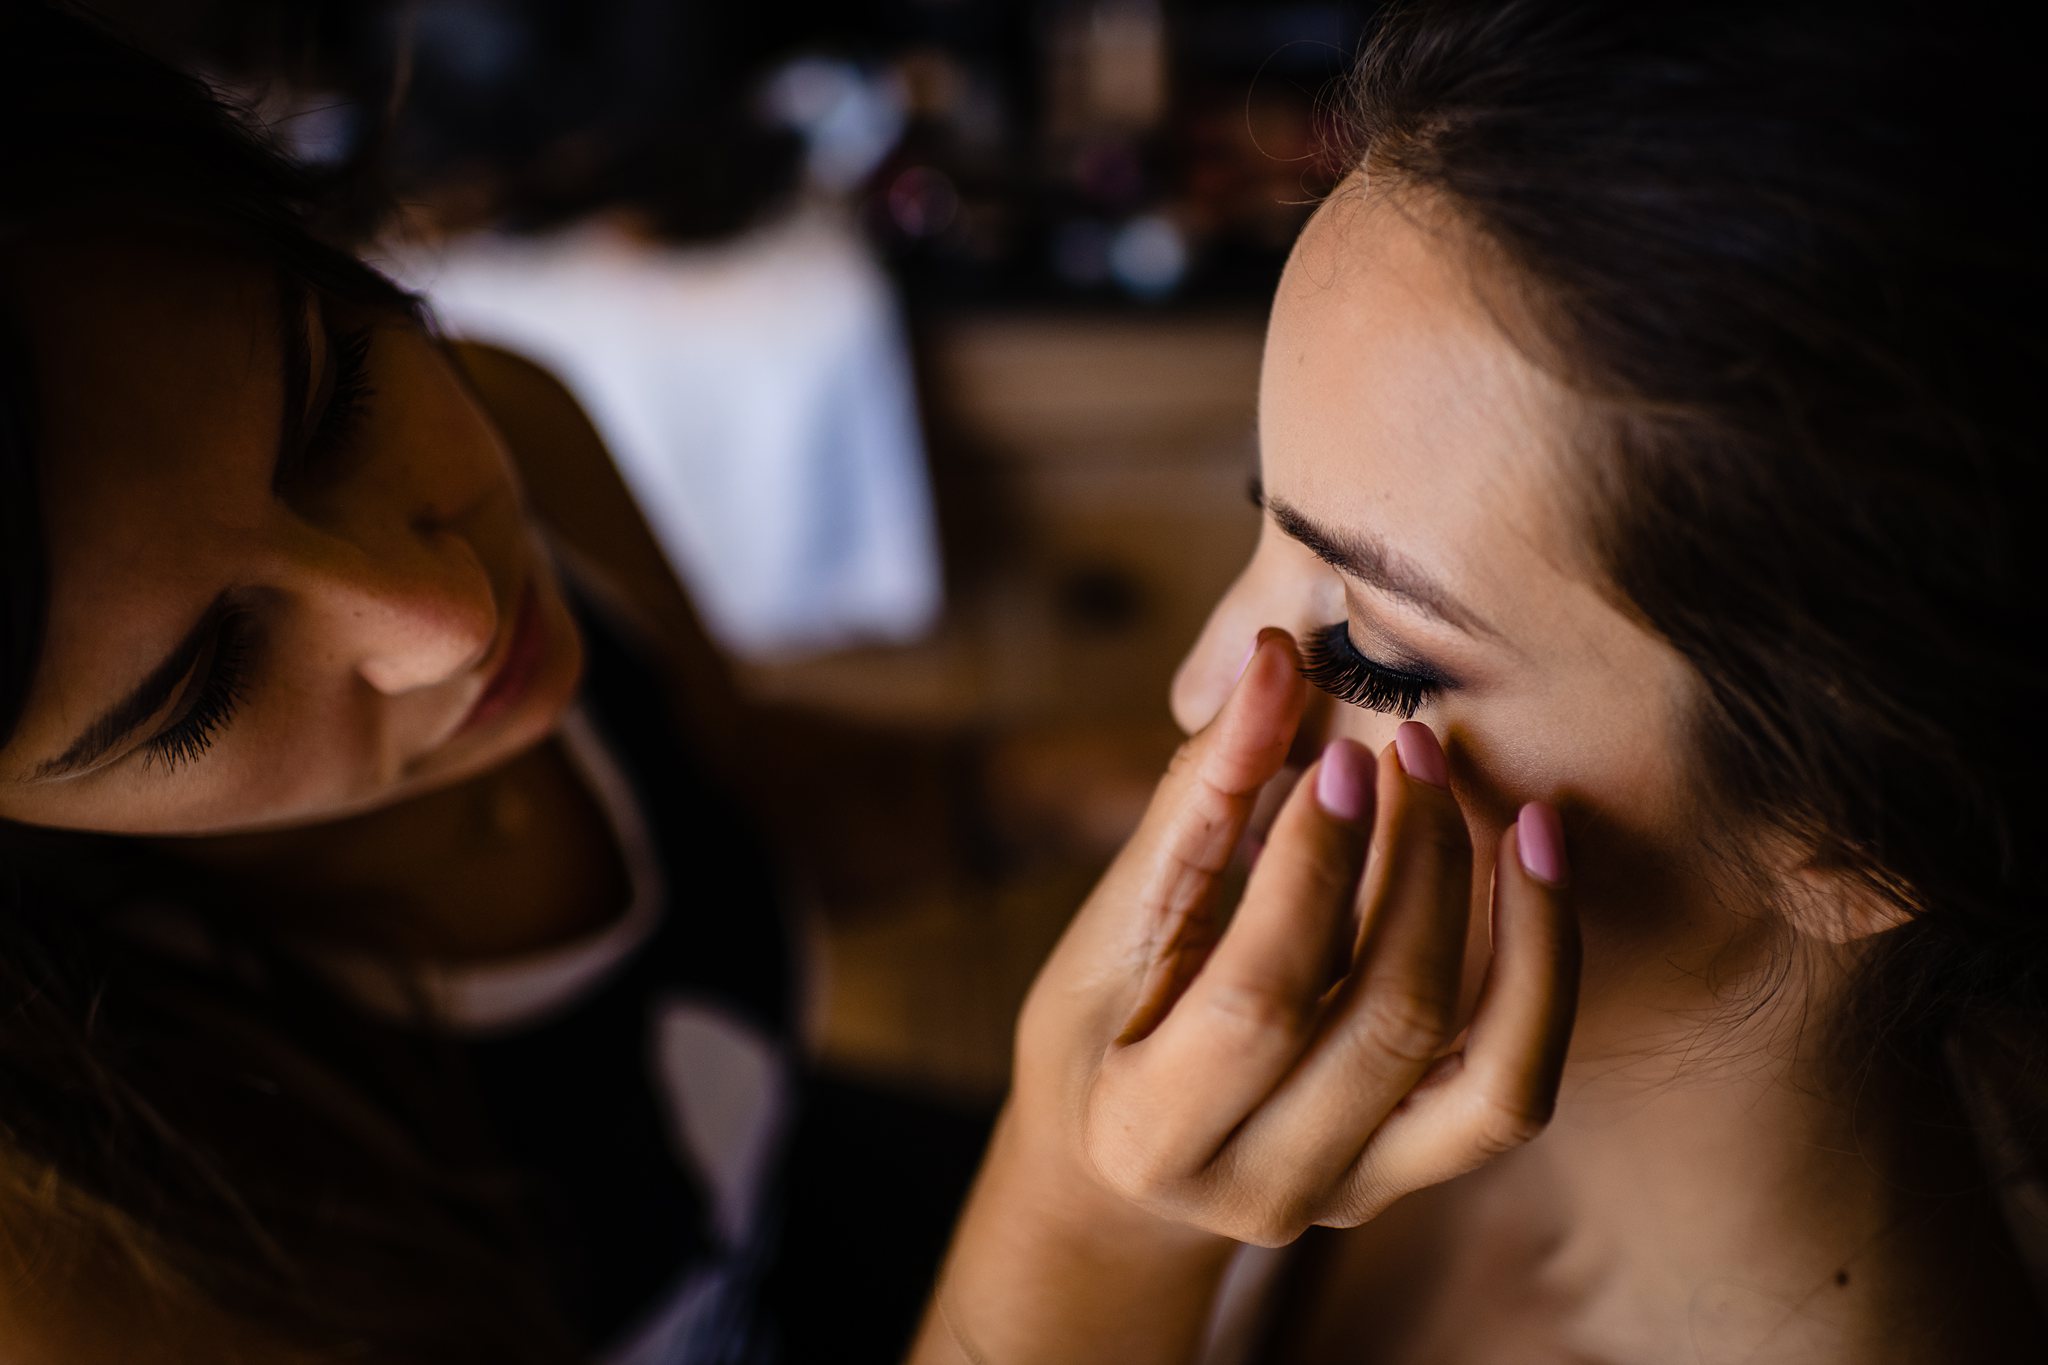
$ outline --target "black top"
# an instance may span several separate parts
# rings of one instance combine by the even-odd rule
[[[600,604],[573,598],[586,646],[587,674],[565,737],[606,805],[635,881],[636,903],[610,945],[581,949],[588,982],[511,1023],[456,1023],[491,1126],[505,1156],[528,1177],[545,1256],[572,1320],[586,1340],[621,1365],[719,1365],[768,1359],[767,1335],[755,1320],[755,1289],[778,1203],[780,1153],[796,1106],[795,988],[789,935],[774,864],[733,803],[709,784],[676,729],[657,673]]]

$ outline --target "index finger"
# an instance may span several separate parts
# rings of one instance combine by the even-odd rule
[[[1141,944],[1147,969],[1123,1037],[1126,1041],[1149,1032],[1198,969],[1217,938],[1216,891],[1260,791],[1283,766],[1305,705],[1306,686],[1299,673],[1299,655],[1289,633],[1272,627],[1261,630],[1233,692],[1211,724],[1183,745],[1163,778],[1145,816],[1089,907]]]

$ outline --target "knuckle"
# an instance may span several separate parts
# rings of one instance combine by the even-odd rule
[[[1314,1004],[1273,985],[1219,981],[1204,993],[1204,1008],[1213,1023],[1229,1034],[1249,1042],[1298,1041],[1308,1033],[1314,1017]]]
[[[1168,782],[1184,781],[1199,771],[1206,746],[1204,738],[1208,731],[1203,731],[1182,741],[1175,749],[1168,762],[1165,775]]]
[[[1406,1066],[1420,1068],[1432,1062],[1451,1035],[1453,1011],[1448,1002],[1413,990],[1381,989],[1368,992],[1360,1006],[1360,1022],[1365,1042],[1375,1050]]]
[[[1230,1219],[1228,1228],[1222,1230],[1233,1240],[1268,1249],[1284,1247],[1299,1239],[1315,1220],[1284,1205],[1275,1205],[1268,1208],[1247,1210]]]
[[[1166,1193],[1165,1183],[1156,1167],[1123,1152],[1091,1153],[1091,1162],[1098,1177],[1110,1191],[1135,1204],[1146,1206],[1158,1202]]]
[[[1387,1189],[1371,1169],[1362,1164],[1340,1190],[1331,1206],[1320,1221],[1320,1225],[1339,1229],[1359,1227],[1373,1220],[1398,1198],[1400,1191]]]
[[[1335,836],[1317,839],[1309,848],[1299,870],[1301,881],[1296,894],[1301,898],[1317,903],[1349,898],[1357,882],[1362,859],[1352,855]]]
[[[1098,1179],[1113,1192],[1135,1203],[1152,1206],[1168,1197],[1178,1180],[1159,1144],[1148,1141],[1130,1125],[1114,1123],[1096,1114],[1083,1131],[1083,1150]]]
[[[1255,1170],[1240,1154],[1234,1162],[1227,1156],[1215,1172],[1209,1200],[1213,1213],[1211,1230],[1243,1243],[1268,1248],[1284,1247],[1297,1240],[1314,1223],[1321,1202],[1302,1187],[1275,1182],[1263,1162]]]
[[[1155,1205],[1167,1199],[1176,1182],[1157,1152],[1138,1144],[1126,1143],[1092,1145],[1089,1152],[1090,1161],[1098,1176],[1109,1189],[1131,1202],[1145,1206]]]
[[[1221,870],[1234,846],[1238,810],[1229,795],[1197,774],[1182,782],[1170,779],[1159,788],[1151,813],[1155,832],[1165,837],[1150,844],[1144,857],[1156,864],[1161,859],[1169,866],[1181,866],[1211,873]]]
[[[1412,786],[1402,790],[1392,813],[1390,840],[1395,839],[1452,860],[1469,860],[1471,856],[1471,837],[1462,811],[1450,794],[1433,788],[1418,793]]]
[[[1433,812],[1420,820],[1415,834],[1441,867],[1447,870],[1456,870],[1468,867],[1472,860],[1470,835],[1460,812],[1453,806],[1448,812]]]
[[[1340,1230],[1356,1228],[1368,1222],[1376,1215],[1377,1209],[1362,1199],[1347,1195],[1330,1208],[1317,1222],[1318,1226]]]
[[[1204,831],[1212,831],[1229,825],[1233,817],[1233,804],[1226,794],[1207,781],[1195,780],[1185,788],[1181,808],[1190,822]]]
[[[1278,1222],[1257,1224],[1234,1236],[1235,1240],[1265,1249],[1278,1249],[1290,1245],[1300,1237],[1305,1228],[1290,1228]]]
[[[1524,1104],[1499,1096],[1486,1096],[1480,1100],[1473,1121],[1473,1146],[1488,1157],[1498,1156],[1530,1143],[1546,1129],[1550,1116],[1550,1106]]]

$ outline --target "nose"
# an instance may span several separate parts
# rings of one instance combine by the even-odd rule
[[[1184,733],[1192,735],[1204,727],[1217,714],[1233,683],[1238,666],[1225,667],[1222,662],[1226,647],[1221,641],[1226,633],[1215,629],[1213,618],[1210,627],[1206,627],[1177,669],[1169,690],[1170,709],[1176,724]],[[1242,653],[1248,653],[1253,636],[1247,636]]]
[[[331,647],[376,691],[394,696],[436,686],[475,668],[486,657],[498,633],[502,608],[491,578],[469,540],[451,528],[423,517],[415,519],[403,540],[375,547],[349,541],[329,541],[320,553],[305,560],[295,589],[317,613]]]
[[[1178,668],[1170,689],[1170,705],[1177,725],[1187,734],[1194,734],[1212,721],[1234,686],[1261,627],[1269,622],[1239,621],[1235,612],[1227,616],[1221,605]],[[1318,751],[1331,730],[1333,705],[1327,696],[1311,688],[1289,752],[1288,762],[1304,767]]]
[[[1169,705],[1176,724],[1190,736],[1207,725],[1222,707],[1250,655],[1260,629],[1269,624],[1288,624],[1267,619],[1257,594],[1246,589],[1253,569],[1249,563],[1236,581],[1219,600],[1176,672],[1169,689]]]

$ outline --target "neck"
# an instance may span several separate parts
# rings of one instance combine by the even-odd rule
[[[1875,1321],[1904,1333],[1895,1302],[1926,1302],[1929,1284],[1955,1277],[1954,1247],[2005,1241],[1968,1130],[1940,1068],[1872,1070],[1845,1082],[1829,1062],[1817,998],[1788,984],[1729,1034],[1725,1016],[1697,1015],[1697,1032],[1651,1048],[1582,1049],[1569,1071],[1553,1126],[1501,1172],[1526,1258],[1600,1356],[1774,1361],[1855,1358]],[[1635,1030],[1601,1030],[1606,1037],[1654,1037],[1647,1018]]]
[[[545,946],[588,926],[610,910],[613,887],[590,873],[587,858],[595,815],[557,744],[543,744],[473,778],[369,813],[302,828],[160,843],[159,850],[207,878],[209,889],[272,921],[286,913],[293,934],[387,954],[455,961],[497,957]],[[555,883],[567,883],[564,895],[548,894]]]

